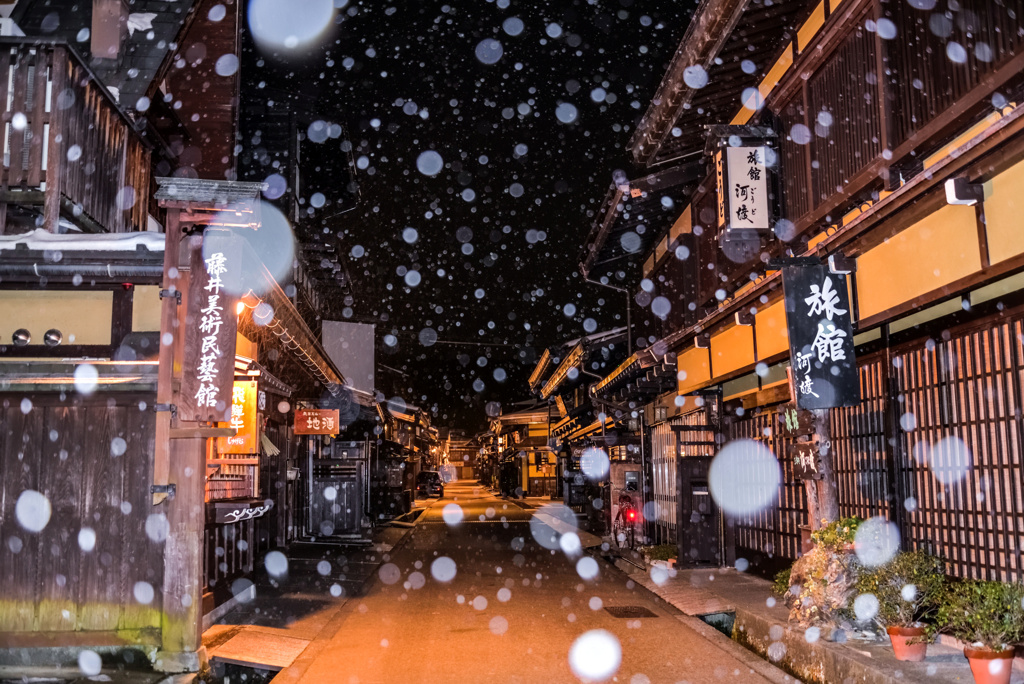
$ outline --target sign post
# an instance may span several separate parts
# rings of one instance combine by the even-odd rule
[[[829,408],[857,405],[860,401],[859,378],[855,355],[847,279],[845,274],[832,272],[815,259],[793,260],[782,265],[785,307],[791,354],[790,387],[796,411],[810,410],[814,432],[809,441],[798,442],[791,451],[796,475],[803,479],[807,493],[811,529],[819,529],[823,523],[837,520],[839,512],[828,413]]]

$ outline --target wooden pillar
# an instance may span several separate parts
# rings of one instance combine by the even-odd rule
[[[837,520],[839,516],[837,487],[834,467],[828,409],[811,410],[814,424],[813,442],[817,445],[821,475],[820,479],[803,479],[805,491],[809,526],[812,531],[823,528],[822,522],[828,523]],[[792,368],[787,368],[787,373],[791,398],[795,406],[797,394]]]
[[[821,479],[816,481],[817,507],[817,521],[820,525],[822,520],[832,522],[838,519],[839,515],[838,500],[836,478],[833,463],[833,455],[829,419],[829,408],[813,410],[815,430],[815,440],[818,446],[819,459],[821,472]],[[812,525],[812,529],[817,529],[818,525]]]
[[[180,329],[178,303],[181,292],[179,285],[179,250],[181,231],[178,208],[167,211],[162,288],[165,294],[161,299],[161,313],[157,394],[157,404],[168,408],[173,402],[173,375],[175,359],[175,346],[173,342],[177,337]],[[167,409],[157,413],[153,477],[155,485],[167,485],[169,472],[171,412]],[[167,499],[166,493],[154,493],[152,503],[156,506]]]
[[[177,487],[175,497],[167,503],[169,530],[164,553],[163,611],[161,623],[162,637],[161,651],[157,657],[156,668],[164,672],[196,672],[205,664],[205,654],[201,648],[202,622],[203,561],[205,514],[204,495],[206,439],[202,437],[171,438],[169,481]]]
[[[170,526],[165,544],[161,629],[161,649],[155,661],[156,670],[166,672],[196,672],[206,665],[206,657],[201,643],[205,510],[206,438],[219,432],[216,428],[200,428],[196,422],[187,427],[180,424],[176,415],[167,410],[158,412],[154,476],[156,483],[174,486],[175,495],[160,498]],[[164,287],[169,290],[176,288],[182,292],[181,304],[172,296],[163,298],[161,313],[161,335],[158,382],[158,404],[165,399],[172,405],[179,406],[183,347],[179,342],[183,338],[187,313],[190,273],[179,270],[179,246],[182,232],[177,209],[168,212],[164,270]],[[154,495],[154,505],[161,502]],[[192,247],[201,249],[201,242]]]
[[[67,164],[66,152],[67,146],[64,141],[66,114],[60,107],[54,106],[49,116],[49,136],[47,152],[46,187],[43,212],[45,229],[53,233],[59,232],[59,223],[62,192],[62,176]],[[55,46],[50,52],[52,81],[51,88],[56,103],[56,94],[64,92],[66,73],[69,63],[69,56],[65,47]],[[3,206],[4,222],[6,219],[6,205]],[[1,233],[4,226],[0,226]]]

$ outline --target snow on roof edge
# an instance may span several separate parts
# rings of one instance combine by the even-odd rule
[[[40,251],[84,251],[135,252],[140,245],[150,251],[164,252],[165,238],[163,233],[142,232],[111,234],[54,234],[40,227],[28,233],[9,235],[0,235],[0,250],[14,250],[23,245],[25,249]]]

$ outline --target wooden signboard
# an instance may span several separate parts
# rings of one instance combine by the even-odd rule
[[[294,435],[333,435],[338,434],[340,427],[339,418],[340,420],[339,410],[335,409],[330,410],[322,409],[297,409],[295,412]]]
[[[237,321],[236,308],[241,278],[241,244],[230,231],[222,229],[207,229],[202,237],[190,237],[190,274],[184,340],[182,383],[177,411],[179,420],[228,423],[231,419]]]
[[[221,437],[217,439],[217,451],[221,454],[256,454],[259,450],[257,405],[257,381],[235,381],[233,385],[230,427],[236,429],[236,435],[229,437]]]
[[[261,517],[273,508],[274,504],[273,500],[237,501],[222,501],[214,502],[207,505],[212,511],[212,522],[220,524],[228,524]]]
[[[808,480],[818,480],[822,479],[819,449],[818,443],[812,442],[801,442],[789,446],[789,453],[793,461],[794,475],[797,479]]]
[[[848,287],[845,274],[832,273],[823,265],[801,265],[783,266],[783,279],[787,327],[789,338],[796,406],[803,409],[822,409],[856,405],[860,402],[858,369],[855,358]]]
[[[793,437],[803,435],[809,435],[815,432],[813,414],[809,411],[797,408],[795,404],[790,403],[782,406],[780,411],[776,414],[779,434],[786,437]]]

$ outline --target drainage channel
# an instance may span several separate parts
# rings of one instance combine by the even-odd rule
[[[205,680],[211,684],[265,684],[269,682],[278,674],[279,670],[273,669],[264,669],[250,666],[221,662],[214,659],[211,663],[211,668]]]
[[[704,622],[726,636],[732,639],[735,622],[735,612],[716,612],[697,616]]]

